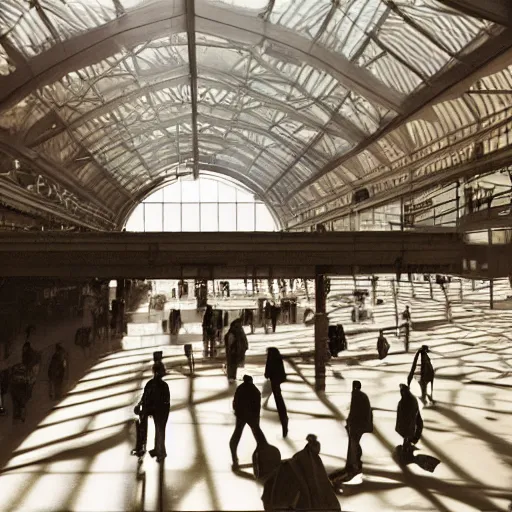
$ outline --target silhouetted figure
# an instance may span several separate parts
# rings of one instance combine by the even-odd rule
[[[265,303],[263,311],[263,324],[265,332],[266,334],[268,331],[268,325],[270,321],[271,323],[272,311],[272,307],[268,299]]]
[[[7,393],[9,389],[9,375],[10,371],[7,367],[6,369],[0,371],[0,415],[6,415],[5,403],[5,399],[4,398]]]
[[[341,510],[341,508],[322,461],[319,455],[321,446],[314,434],[309,434],[307,438],[308,444],[291,458],[281,462],[274,473],[265,481],[264,490],[262,497],[265,511],[269,512],[287,510]]]
[[[29,372],[26,366],[21,363],[13,366],[10,373],[9,386],[13,408],[13,420],[19,419],[23,422],[25,422],[26,414],[26,405],[31,396],[32,386]]]
[[[202,324],[203,338],[203,356],[213,358],[215,355],[215,341],[216,329],[214,324],[214,320],[213,309],[211,305],[207,305],[203,318]]]
[[[434,403],[433,394],[433,385],[435,372],[428,354],[430,348],[426,345],[423,345],[417,352],[414,358],[411,369],[408,376],[407,383],[409,387],[410,385],[415,373],[418,360],[420,356],[420,378],[419,382],[422,394],[421,399],[425,405],[427,396],[433,404]],[[431,394],[427,395],[427,388],[429,382],[431,385]]]
[[[387,356],[390,346],[387,340],[384,336],[382,329],[379,333],[379,336],[377,342],[377,349],[379,357],[379,359],[383,359]]]
[[[347,349],[347,342],[345,333],[342,324],[338,324],[335,326],[333,325],[328,327],[328,335],[329,341],[328,346],[332,357],[337,357],[340,352]]]
[[[409,352],[410,337],[411,321],[411,315],[410,310],[408,304],[402,314],[402,318],[404,322],[401,327],[403,328],[404,338],[404,347],[406,352]]]
[[[248,424],[251,429],[257,444],[266,438],[265,437],[260,427],[261,394],[257,387],[253,384],[253,378],[248,375],[244,375],[242,384],[236,389],[233,401],[233,407],[236,418],[236,423],[234,432],[230,440],[230,447],[234,469],[238,468],[237,448],[245,425]]]
[[[64,349],[58,342],[56,345],[55,351],[51,358],[48,370],[49,390],[49,395],[50,399],[60,399],[62,395],[63,384],[67,366],[67,362]]]
[[[267,350],[267,357],[265,371],[265,378],[270,380],[272,392],[273,393],[282,428],[283,437],[286,438],[288,433],[288,419],[287,412],[281,389],[281,384],[287,380],[282,357],[278,349],[274,347],[269,347]]]
[[[361,391],[361,382],[356,380],[352,385],[352,395],[349,415],[347,419],[347,428],[349,439],[346,468],[347,475],[350,479],[354,476],[362,472],[362,450],[360,445],[360,441],[363,434],[373,432],[373,415],[369,400],[366,394]]]
[[[165,438],[165,430],[170,408],[170,394],[168,384],[163,380],[163,376],[166,374],[165,367],[162,362],[156,362],[152,368],[154,376],[145,386],[143,395],[140,402],[134,409],[135,413],[139,415],[139,422],[136,448],[131,453],[139,457],[144,455],[146,447],[147,437],[147,425],[148,417],[152,415],[155,425],[155,449],[148,451],[151,457],[157,457],[157,461],[160,462],[166,457]]]
[[[170,334],[173,335],[178,335],[182,325],[181,315],[181,311],[178,309],[171,309],[169,316],[169,324]]]
[[[271,305],[270,314],[271,319],[272,331],[275,334],[276,330],[277,321],[281,311],[281,308],[275,305]]]
[[[397,410],[396,431],[404,438],[403,447],[404,456],[407,456],[413,452],[413,446],[420,440],[423,429],[423,422],[421,417],[417,400],[412,394],[408,386],[401,384],[400,387],[401,398],[398,404]]]
[[[248,348],[248,344],[247,337],[243,328],[242,322],[240,318],[237,318],[231,323],[230,328],[226,334],[224,339],[225,343],[227,376],[230,382],[236,381],[237,367],[243,365],[245,361],[245,353]]]

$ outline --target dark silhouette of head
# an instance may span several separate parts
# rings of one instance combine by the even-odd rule
[[[268,347],[267,350],[267,356],[268,358],[273,360],[276,359],[280,359],[281,357],[280,351],[275,347]]]
[[[318,440],[317,441],[317,436],[313,434],[307,434],[309,435],[305,438],[308,442],[308,446],[315,454],[319,454],[321,449],[321,446]]]
[[[400,384],[399,389],[400,387],[400,392],[402,397],[407,396],[411,393],[410,392],[409,387],[405,384]]]
[[[361,390],[361,382],[357,380],[354,380],[352,384],[352,390],[354,391]]]
[[[430,351],[428,346],[426,345],[422,345],[421,350],[420,348],[421,352],[422,352],[426,353]]]
[[[247,374],[243,376],[243,382],[246,384],[252,384],[253,382],[253,377]]]
[[[166,370],[164,364],[159,361],[152,365],[152,370],[155,377],[161,378],[166,374]]]

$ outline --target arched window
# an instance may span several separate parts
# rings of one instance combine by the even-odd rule
[[[277,227],[273,217],[266,205],[251,193],[241,187],[223,180],[200,176],[197,180],[179,180],[158,190],[149,196],[135,208],[126,224],[126,231],[173,231],[204,232],[227,231],[275,231]]]

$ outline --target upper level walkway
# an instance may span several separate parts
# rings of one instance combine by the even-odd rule
[[[395,273],[399,260],[404,271],[456,274],[461,272],[464,246],[459,235],[452,231],[418,232],[367,232],[289,233],[252,232],[248,233],[129,233],[125,232],[81,233],[48,232],[26,233],[0,233],[0,267],[4,276],[131,278],[244,278],[293,277],[312,278],[318,273],[345,275],[381,273]]]

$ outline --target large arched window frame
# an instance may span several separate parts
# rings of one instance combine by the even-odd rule
[[[153,192],[133,210],[126,224],[126,230],[144,232],[154,231],[189,232],[246,231],[275,231],[277,226],[273,216],[265,204],[249,191],[240,186],[224,180],[211,177],[200,176],[197,180],[180,179]]]

